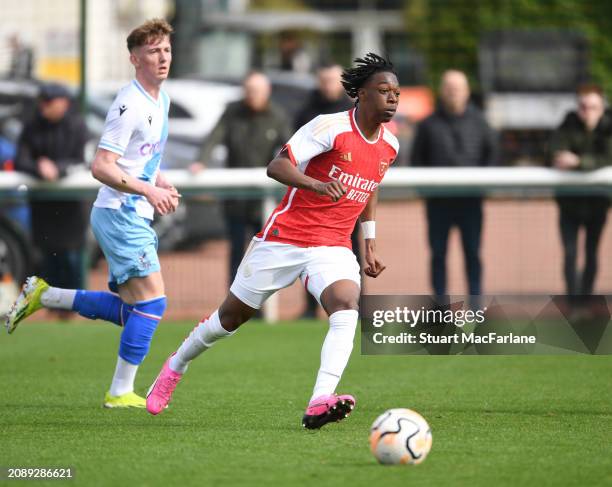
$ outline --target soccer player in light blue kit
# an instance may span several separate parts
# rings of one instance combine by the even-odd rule
[[[138,367],[147,353],[155,330],[166,308],[166,298],[157,251],[157,237],[151,226],[155,210],[163,216],[176,210],[180,196],[159,171],[162,154],[167,137],[169,100],[161,85],[168,75],[172,57],[170,39],[172,28],[165,20],[153,19],[133,30],[126,39],[131,61],[135,69],[135,79],[119,92],[108,112],[104,129],[92,167],[92,175],[105,185],[100,189],[91,214],[92,228],[109,264],[109,287],[114,293],[54,288],[37,276],[28,278],[20,295],[7,316],[6,325],[11,334],[21,321],[41,308],[70,309],[89,319],[103,319],[123,327],[114,377],[104,400],[104,407],[145,407],[145,399],[134,393],[134,380]]]

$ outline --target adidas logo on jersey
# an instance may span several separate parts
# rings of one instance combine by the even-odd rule
[[[348,162],[352,162],[352,156],[351,152],[349,152],[345,154],[344,153],[340,155],[340,159],[343,161]]]

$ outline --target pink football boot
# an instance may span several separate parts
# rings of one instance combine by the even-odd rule
[[[165,362],[159,374],[147,393],[146,403],[146,407],[149,413],[156,415],[166,408],[178,383],[181,379],[183,375],[170,369],[169,364],[170,360],[174,354],[174,352]]]
[[[337,422],[347,417],[353,411],[356,402],[353,396],[349,395],[339,395],[333,394],[331,395],[321,396],[314,399],[310,402],[302,420],[303,427],[310,429],[318,429],[330,422]]]

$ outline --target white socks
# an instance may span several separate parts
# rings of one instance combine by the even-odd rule
[[[118,357],[117,363],[110,390],[110,396],[119,396],[131,392],[133,392],[135,376],[139,366],[131,364],[120,357]]]
[[[76,290],[72,289],[64,289],[53,287],[49,287],[41,296],[41,302],[45,308],[72,310],[73,305],[76,294]]]
[[[354,310],[343,310],[333,313],[329,318],[329,329],[321,351],[321,364],[311,400],[319,396],[333,394],[338,384],[349,359],[353,346],[353,342],[358,320],[358,312]],[[198,324],[184,341],[170,361],[168,366],[174,371],[182,374],[186,371],[189,363],[219,340],[233,334],[222,327],[217,310],[207,320]]]
[[[329,323],[330,327],[325,339],[321,352],[321,364],[311,400],[320,396],[333,394],[339,382],[343,372],[347,364],[353,347],[353,342],[358,319],[358,311],[354,310],[344,310],[333,313],[329,318]]]
[[[198,356],[209,348],[218,340],[231,335],[234,333],[226,330],[222,327],[217,309],[207,320],[198,324],[184,341],[170,361],[169,366],[173,371],[180,373],[185,373],[189,362]]]

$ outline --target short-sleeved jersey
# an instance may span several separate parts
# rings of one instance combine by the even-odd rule
[[[350,236],[357,220],[371,196],[377,189],[386,171],[396,158],[399,145],[395,136],[382,126],[376,140],[370,141],[364,137],[356,123],[354,109],[344,112],[319,116],[299,129],[285,146],[290,158],[303,174],[323,182],[339,181],[346,187],[347,193],[335,203],[329,196],[323,196],[309,190],[290,187],[282,201],[271,215],[263,228],[255,238],[259,240],[281,242],[303,247],[322,246],[343,246],[351,248]]]
[[[122,88],[118,93],[108,112],[102,136],[98,147],[115,153],[121,156],[116,163],[121,169],[132,176],[154,185],[157,177],[168,132],[168,113],[170,102],[168,95],[161,89],[157,101],[147,93],[137,80],[133,80],[130,84]],[[105,185],[99,191],[94,206],[117,209],[123,206],[135,210],[139,216],[149,219],[153,219],[154,210],[144,196],[123,193]]]

